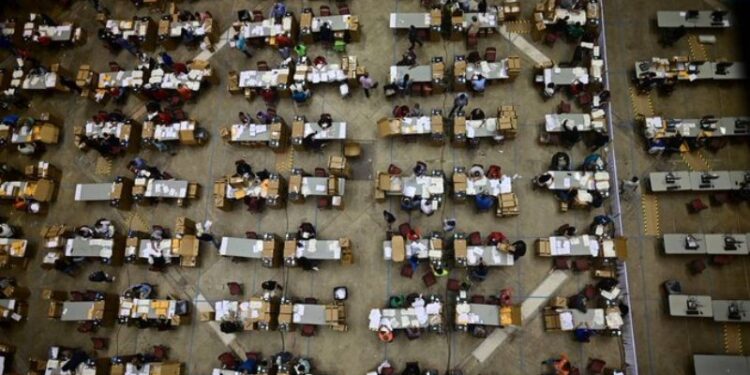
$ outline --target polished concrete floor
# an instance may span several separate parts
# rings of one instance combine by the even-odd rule
[[[618,214],[611,208],[560,212],[551,193],[531,190],[530,178],[544,170],[558,147],[540,145],[537,140],[544,113],[552,113],[561,96],[545,102],[533,82],[531,59],[498,34],[480,40],[479,49],[494,45],[500,57],[521,55],[524,71],[515,81],[490,86],[484,95],[472,97],[468,108],[482,107],[486,112],[506,103],[518,106],[520,125],[518,137],[500,146],[484,144],[477,150],[378,139],[374,122],[390,113],[393,105],[420,103],[423,108],[451,109],[452,95],[386,100],[380,91],[368,100],[359,89],[343,100],[335,87],[315,87],[311,103],[301,107],[283,99],[276,108],[287,121],[300,113],[314,118],[324,111],[351,124],[349,137],[366,145],[364,159],[372,159],[372,173],[393,163],[408,169],[418,159],[445,171],[475,163],[500,165],[505,173],[519,176],[513,184],[523,211],[519,217],[500,219],[449,199],[440,212],[430,217],[400,213],[397,202],[375,203],[370,179],[348,182],[344,211],[318,210],[313,202],[252,215],[238,206],[232,212],[214,209],[210,195],[213,180],[234,170],[234,161],[243,157],[255,167],[288,172],[289,164],[309,170],[325,165],[328,155],[340,153],[336,145],[321,153],[300,152],[280,154],[225,144],[218,136],[218,129],[235,121],[238,110],[253,113],[264,108],[260,99],[251,102],[227,92],[225,78],[228,71],[253,68],[259,59],[274,64],[280,59],[271,49],[260,50],[252,60],[227,47],[217,50],[210,60],[221,81],[200,94],[198,102],[186,105],[186,112],[211,132],[212,140],[205,146],[179,149],[174,157],[141,147],[137,154],[177,177],[200,182],[204,188],[200,199],[183,208],[167,203],[120,212],[102,204],[83,204],[72,201],[76,182],[109,181],[116,175],[128,175],[125,165],[136,153],[114,159],[110,176],[95,175],[96,154],[81,152],[73,146],[72,128],[101,109],[114,110],[115,104],[102,105],[71,95],[36,96],[27,114],[34,115],[47,111],[64,120],[62,141],[41,156],[64,170],[60,191],[47,216],[31,216],[10,211],[6,204],[0,207],[11,223],[23,227],[34,253],[26,270],[1,270],[0,275],[12,275],[31,290],[29,320],[1,329],[3,338],[17,345],[15,368],[24,373],[28,357],[43,357],[51,344],[92,348],[88,335],[76,333],[75,325],[48,320],[40,292],[47,287],[62,290],[99,289],[115,295],[131,284],[145,281],[157,284],[159,297],[171,294],[192,300],[200,295],[210,302],[229,297],[226,281],[242,282],[247,296],[259,293],[262,280],[281,280],[288,296],[330,299],[333,286],[348,285],[349,332],[343,333],[322,329],[315,337],[303,338],[298,333],[252,332],[237,335],[241,348],[270,355],[283,349],[312,358],[320,372],[331,374],[363,374],[386,359],[400,369],[406,361],[418,361],[424,366],[442,370],[462,365],[481,340],[454,331],[442,336],[426,335],[414,342],[400,336],[394,343],[383,345],[367,327],[368,309],[383,306],[391,294],[417,292],[446,295],[445,280],[426,290],[418,277],[405,280],[394,266],[382,260],[380,244],[386,233],[381,213],[386,208],[424,230],[439,230],[443,218],[456,217],[459,231],[502,231],[511,239],[525,239],[530,246],[535,238],[548,235],[564,222],[583,228],[598,213]],[[184,215],[199,220],[212,219],[216,235],[242,236],[245,231],[285,233],[304,221],[316,224],[320,238],[351,237],[356,259],[354,265],[324,264],[319,272],[264,268],[256,262],[232,263],[210,246],[202,246],[199,267],[193,269],[172,267],[165,274],[154,274],[141,265],[102,268],[119,276],[114,284],[103,286],[87,282],[84,274],[102,267],[91,263],[77,279],[40,269],[42,253],[38,230],[46,223],[91,224],[100,216],[114,220],[122,234],[131,226],[158,224],[172,227],[176,217]],[[665,279],[679,279],[686,291],[726,298],[749,298],[748,261],[743,258],[721,268],[710,267],[700,276],[690,276],[686,267],[689,258],[662,256],[657,236],[645,235],[640,196],[622,202],[621,220],[631,248],[627,264],[640,374],[690,374],[690,353],[723,353],[723,326],[709,321],[668,318],[660,285]],[[620,177],[645,176],[651,170],[687,169],[680,157],[660,158],[647,155],[634,119],[629,90],[634,59],[689,54],[686,38],[667,50],[659,47],[653,20],[657,9],[708,8],[700,0],[639,1],[608,1],[604,2],[609,70],[615,129],[613,145]],[[623,365],[622,343],[617,338],[594,337],[590,344],[576,344],[570,335],[544,332],[541,319],[533,317],[472,374],[539,374],[541,360],[567,352],[574,364],[584,368],[589,358],[600,358],[616,368]],[[191,324],[166,333],[121,326],[104,327],[95,335],[109,337],[113,344],[99,356],[135,353],[158,343],[171,346],[171,358],[184,362],[188,374],[204,374],[220,364],[215,357],[228,349],[212,328],[196,318]],[[409,45],[405,36],[387,29],[389,12],[421,11],[417,1],[354,0],[349,6],[362,22],[362,40],[348,45],[348,53],[356,56],[383,85],[391,65]],[[746,97],[740,84],[721,86],[700,83],[680,86],[670,98],[652,95],[655,111],[666,116],[746,115]],[[749,207],[724,205],[688,216],[684,205],[693,195],[675,194],[659,197],[662,231],[750,232]],[[59,62],[72,72],[85,63],[100,71],[112,60],[127,68],[137,63],[127,52],[111,56],[95,37],[94,11],[89,1],[74,1],[70,9],[43,8],[59,20],[76,21],[89,31],[88,43],[71,49],[35,52],[43,63]],[[549,297],[529,295],[551,270],[551,262],[530,252],[513,267],[493,270],[488,280],[473,287],[472,294],[493,294],[504,288],[514,288],[514,301]],[[221,30],[227,29],[240,9],[269,10],[272,1],[207,0],[178,3],[179,8],[212,12]],[[704,154],[713,169],[748,168],[748,144],[734,144],[715,154]],[[463,42],[429,42],[417,50],[419,61],[465,53]],[[710,57],[737,59],[734,30],[718,33],[718,42],[707,50]],[[569,61],[574,47],[559,41],[553,48],[534,44],[554,61]],[[570,296],[592,280],[587,274],[573,274],[557,293]],[[137,13],[128,1],[102,0],[115,17],[127,18]],[[168,52],[179,61],[192,58],[201,51],[181,46]],[[0,156],[18,168],[32,161],[6,149]],[[143,101],[132,96],[122,108],[125,113],[142,113]],[[298,13],[304,4],[315,7],[328,2],[289,0],[287,6]],[[588,152],[580,145],[566,151],[579,164]],[[310,55],[336,59],[336,54],[313,44]],[[44,3],[20,2],[25,8],[12,11],[22,16]],[[524,16],[530,15],[533,2],[523,2]],[[456,268],[450,277],[463,278],[464,271]],[[750,329],[742,328],[745,343],[750,341]],[[1,65],[8,68],[13,62],[7,57]]]

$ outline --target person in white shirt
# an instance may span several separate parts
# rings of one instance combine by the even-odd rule
[[[15,232],[11,226],[6,223],[0,223],[0,238],[10,238],[14,236]]]
[[[435,211],[432,203],[432,199],[422,199],[420,202],[420,209],[422,213],[428,216],[432,215]]]

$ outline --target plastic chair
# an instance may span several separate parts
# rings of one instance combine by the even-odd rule
[[[574,271],[579,272],[584,272],[589,270],[591,266],[591,263],[589,259],[575,259],[573,262],[573,267]]]
[[[429,271],[423,275],[422,279],[425,285],[425,287],[431,287],[431,286],[436,284],[437,283],[437,279],[435,275],[430,271]]]
[[[245,231],[245,237],[248,239],[258,239],[258,236],[256,232],[251,231],[247,231],[246,233]]]
[[[338,11],[340,15],[349,15],[351,14],[347,4],[338,4]]]
[[[93,321],[84,321],[79,324],[77,328],[77,332],[82,333],[89,333],[94,331],[94,325]]]
[[[421,89],[422,96],[431,96],[434,90],[432,83],[424,83],[421,85],[422,91]]]
[[[487,177],[493,179],[498,179],[503,176],[502,175],[502,171],[500,166],[494,165],[490,165],[487,172]]]
[[[706,268],[706,266],[705,262],[701,259],[694,259],[688,263],[688,267],[692,275],[697,275],[702,273]]]
[[[496,62],[496,56],[497,52],[495,47],[487,47],[485,50],[484,59],[488,62]]]
[[[315,168],[314,172],[314,176],[317,177],[328,177],[328,175],[327,171],[323,168]]]
[[[446,287],[449,291],[457,293],[461,290],[460,289],[461,285],[459,281],[455,279],[448,279]]]
[[[238,360],[232,352],[225,352],[221,354],[220,354],[217,359],[221,362],[222,366],[222,368],[229,369],[236,369]]]
[[[240,284],[236,282],[229,282],[228,281],[227,286],[230,292],[230,295],[234,296],[238,296],[243,294],[242,288],[241,284]]]
[[[248,359],[255,360],[256,362],[261,360],[261,356],[262,357],[260,352],[247,352],[245,353],[246,359]]]
[[[260,71],[268,71],[271,69],[266,61],[258,61],[257,64],[257,69]]]
[[[320,8],[320,16],[323,17],[327,16],[331,16],[331,10],[329,6],[325,5],[321,5]]]
[[[693,214],[698,213],[703,210],[708,208],[708,206],[704,204],[700,198],[695,198],[697,199],[694,199],[688,203],[688,212]]]
[[[156,345],[154,346],[153,347],[153,353],[152,353],[154,357],[159,362],[160,362],[166,359],[168,355],[168,350],[170,349],[166,346],[162,345]]]
[[[305,324],[303,324],[301,330],[301,335],[304,337],[311,337],[315,336],[315,328],[317,328],[313,325]]]
[[[604,370],[606,363],[605,361],[598,359],[591,359],[590,357],[587,367],[588,372],[591,374],[602,374]]]
[[[557,270],[566,270],[570,269],[570,267],[568,263],[568,258],[566,257],[556,257],[554,260],[553,264],[553,268]]]
[[[332,203],[330,197],[319,197],[317,201],[317,207],[320,209],[326,209],[331,207],[332,205]]]
[[[108,346],[108,340],[107,338],[99,337],[92,337],[91,340],[93,345],[93,349],[96,350],[106,350]]]
[[[262,12],[258,10],[254,10],[252,11],[253,17],[253,21],[256,22],[261,22],[264,20],[264,16]]]
[[[334,43],[333,48],[335,52],[342,53],[346,52],[346,42],[342,40],[336,40]]]
[[[557,109],[557,113],[560,114],[566,114],[571,112],[571,107],[570,103],[563,101],[562,101],[558,104]]]
[[[403,223],[399,225],[399,234],[406,239],[409,235],[412,230],[412,229],[409,223]]]
[[[485,302],[485,297],[482,295],[472,295],[471,298],[471,303],[480,304],[484,304]]]
[[[402,265],[400,272],[401,277],[412,278],[413,276],[414,270],[410,263],[406,263]]]
[[[470,233],[468,237],[468,241],[467,241],[470,246],[481,246],[482,244],[482,240],[480,232],[476,231],[471,233]]]
[[[717,266],[723,266],[732,263],[733,259],[733,257],[729,255],[713,255],[711,258],[711,263]]]
[[[312,297],[307,297],[305,298],[304,299],[304,303],[307,304],[317,304],[318,302],[318,300],[316,298]]]

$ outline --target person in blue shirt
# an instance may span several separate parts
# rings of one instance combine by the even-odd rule
[[[494,199],[490,195],[484,194],[479,194],[475,196],[475,202],[476,208],[480,211],[486,211],[491,209],[494,203]]]
[[[164,66],[171,69],[174,64],[174,60],[173,59],[170,55],[165,52],[162,52],[160,55],[162,63]]]
[[[300,88],[293,91],[292,96],[293,100],[298,103],[302,103],[306,101],[306,100],[310,98],[311,94],[308,88],[304,87]]]
[[[270,18],[273,18],[277,23],[282,21],[281,20],[287,12],[286,7],[282,2],[277,2],[273,7],[270,14]]]
[[[12,126],[16,125],[20,117],[19,115],[11,114],[12,115],[7,115],[3,117],[2,122],[4,124]]]
[[[473,77],[471,81],[472,87],[472,89],[476,92],[484,92],[484,91],[486,87],[486,78],[484,77],[480,74]]]

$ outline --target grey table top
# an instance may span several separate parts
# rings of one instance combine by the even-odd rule
[[[302,195],[306,197],[309,196],[328,196],[328,177],[316,177],[308,176],[303,178],[301,192]],[[338,185],[337,190],[339,196],[343,196],[345,189],[345,178],[337,178]]]
[[[62,42],[71,41],[75,27],[71,24],[66,25],[52,26],[40,25],[35,27],[34,31],[38,31],[41,35],[45,35],[51,38],[55,42]],[[24,31],[24,36],[32,36],[25,33],[28,29]]]
[[[716,64],[712,62],[713,75],[713,79],[718,80],[724,80],[747,79],[747,72],[746,68],[745,63],[741,62],[733,62],[732,65],[727,68],[725,74],[719,74],[716,68]]]
[[[326,325],[325,314],[326,305],[310,304],[293,304],[293,323],[297,324]]]
[[[59,78],[57,74],[53,72],[49,72],[42,75],[35,75],[27,74],[23,79],[21,86],[23,89],[30,90],[45,90],[56,87]]]
[[[710,296],[692,295],[668,295],[668,301],[669,311],[671,316],[682,317],[713,317],[713,312],[711,298]],[[695,299],[698,305],[697,309],[700,314],[687,314],[687,301],[690,299]]]
[[[496,13],[489,13],[465,12],[463,15],[463,25],[466,29],[470,25],[473,17],[477,17],[477,20],[481,28],[497,28],[498,24],[498,18]]]
[[[348,30],[349,28],[347,20],[353,16],[349,15],[332,15],[330,16],[322,16],[313,17],[312,23],[311,27],[313,32],[319,32],[320,26],[324,23],[330,23],[333,31],[341,31]]]
[[[750,314],[748,314],[748,310],[750,310],[750,300],[712,300],[712,307],[714,315],[713,317],[715,322],[750,322]],[[737,305],[740,313],[740,319],[729,319],[729,307],[734,304]]]
[[[321,128],[317,122],[306,122],[304,125],[304,135],[306,136],[314,132],[318,133],[312,137],[315,139],[324,140],[345,140],[347,131],[347,122],[332,122],[332,126],[326,129]]]
[[[674,171],[672,172],[651,172],[649,175],[649,183],[652,192],[679,191],[687,191],[692,190],[690,176],[690,172],[686,171]],[[675,179],[673,183],[667,183],[666,178],[670,173]]]
[[[390,66],[390,82],[393,83],[400,82],[406,74],[409,74],[411,81],[421,83],[432,82],[433,79],[432,74],[432,65],[418,65],[413,67],[409,66]]]
[[[222,239],[219,251],[220,255],[249,258],[258,259],[262,258],[263,243],[263,239],[253,239],[230,237],[224,236]]]
[[[234,142],[266,142],[271,140],[271,125],[261,124],[232,124],[231,129],[230,140]]]
[[[710,172],[692,172],[690,175],[692,189],[696,191],[724,191],[731,190],[732,186],[730,179],[729,172],[727,171],[712,171]],[[711,178],[707,179],[709,175]]]
[[[726,117],[716,118],[715,130],[702,130],[700,125],[701,119],[663,119],[660,117],[651,117],[646,119],[645,130],[647,138],[670,138],[675,137],[679,134],[683,137],[699,137],[697,136],[712,138],[717,137],[750,136],[750,117]],[[737,126],[739,122],[740,126]]]
[[[730,171],[730,178],[731,182],[732,190],[740,190],[744,187],[746,189],[750,188],[750,171]]]
[[[750,373],[750,356],[722,355],[701,355],[695,354],[693,357],[695,375],[715,375],[719,374],[726,375],[744,375]]]
[[[88,257],[111,258],[113,254],[114,239],[101,239],[85,238],[78,236],[75,237],[66,241],[65,255],[71,257]]]
[[[297,243],[302,245],[305,247],[298,247],[294,257],[299,258],[303,256],[309,259],[322,260],[337,260],[341,259],[341,247],[338,240],[324,240],[315,239],[311,240],[298,240]]]
[[[549,237],[551,252],[551,256],[596,256],[601,248],[597,238],[595,236],[583,235],[581,236],[571,236],[573,237],[555,236]]]
[[[158,245],[159,249],[154,249],[153,245],[153,241],[149,239],[140,239],[138,247],[138,252],[137,256],[140,258],[148,258],[153,255],[158,254],[166,258],[177,258],[180,256],[174,253],[172,249],[172,239],[163,239]]]
[[[680,27],[691,28],[727,28],[731,26],[729,15],[725,15],[721,22],[714,22],[711,17],[712,11],[709,10],[705,11],[698,11],[697,17],[686,19],[687,11],[657,11],[657,25],[661,28],[676,28]]]
[[[707,254],[707,246],[704,234],[696,233],[691,234],[695,239],[698,248],[694,249],[686,249],[686,240],[687,234],[677,234],[671,233],[669,234],[664,234],[662,239],[664,248],[666,254]]]
[[[498,62],[490,62],[482,61],[476,64],[467,63],[466,70],[466,75],[467,79],[471,79],[474,74],[480,74],[488,80],[496,80],[509,78],[507,67],[507,60],[505,59]]]
[[[707,252],[708,254],[745,255],[750,254],[748,250],[748,234],[705,234],[705,241]],[[735,250],[727,249],[725,241],[728,237],[735,240]]]
[[[609,175],[607,171],[595,172],[567,171],[548,171],[547,173],[551,174],[553,178],[553,183],[548,189],[553,190],[584,189],[590,191],[596,190],[607,191],[608,187],[606,189],[597,187],[594,182],[597,174],[602,179],[609,181]]]
[[[184,180],[161,180],[149,179],[147,183],[147,187],[145,195],[147,197],[174,198],[185,198],[187,195],[188,181]]]
[[[481,138],[496,137],[500,136],[497,131],[498,125],[498,118],[486,118],[482,120],[465,120],[466,130],[466,138]]]
[[[60,319],[62,321],[85,321],[89,320],[88,315],[89,310],[93,308],[96,303],[95,301],[65,301],[63,304],[63,310]]]
[[[590,114],[578,113],[570,113],[566,114],[549,114],[545,115],[545,131],[550,132],[563,132],[564,130],[562,125],[564,121],[568,121],[568,127],[571,128],[576,127],[580,131],[588,131],[593,130]]]
[[[121,122],[109,122],[109,121],[98,124],[89,120],[84,127],[84,133],[87,137],[92,138],[103,138],[105,133],[114,135],[117,138],[121,140],[127,140],[123,138],[123,130],[126,124]]]
[[[412,254],[416,254],[418,259],[425,259],[429,258],[430,239],[426,238],[421,238],[417,241],[405,240],[405,259],[411,258]],[[384,256],[384,260],[392,260],[392,245],[391,241],[387,240],[383,242]]]
[[[94,183],[90,184],[76,184],[75,201],[107,201],[111,200],[111,194],[114,183]]]
[[[486,266],[511,266],[515,263],[512,254],[501,251],[496,248],[496,246],[467,246],[467,265],[472,266],[479,264],[480,257]]]
[[[9,310],[14,310],[16,302],[16,300],[14,299],[0,299],[0,307],[2,307]]]
[[[585,84],[588,83],[588,71],[582,67],[555,67],[551,68],[544,69],[544,80],[545,88],[548,83],[553,83],[557,86],[568,85],[572,85],[575,81],[580,81]]]
[[[278,87],[287,83],[286,81],[280,80],[280,76],[284,75],[288,78],[291,73],[290,69],[286,68],[282,68],[278,69],[273,69],[268,71],[248,70],[240,72],[239,80],[238,84],[240,88],[253,88],[274,87]]]
[[[456,304],[456,324],[470,324],[490,326],[500,326],[500,306],[496,305],[469,303],[464,302]],[[469,322],[465,323],[466,319]]]
[[[245,39],[258,38],[262,38],[282,34],[286,32],[291,32],[293,17],[289,16],[290,17],[284,17],[281,24],[276,24],[274,19],[267,19],[260,22],[246,22],[241,25],[240,33]]]
[[[427,319],[421,322],[419,320],[415,308],[411,307],[394,309],[374,309],[379,311],[381,315],[381,321],[385,320],[389,322],[391,328],[395,330],[397,329],[416,328],[426,328],[432,324],[439,324],[442,319],[442,304],[439,308],[438,313],[434,314],[426,314]],[[430,304],[425,301],[426,304]]]
[[[430,28],[431,18],[429,13],[390,13],[390,28],[395,29],[407,29],[411,26],[414,26],[415,28],[422,29]]]

